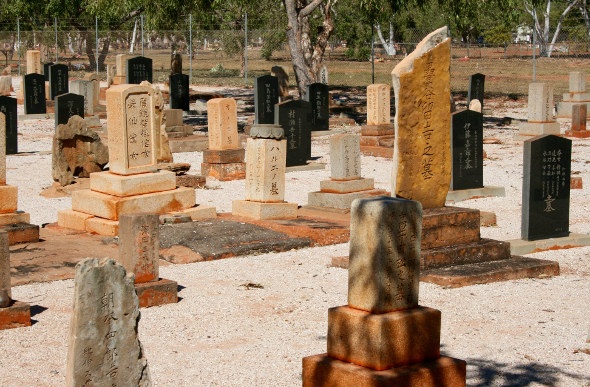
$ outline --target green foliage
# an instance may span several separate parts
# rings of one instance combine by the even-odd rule
[[[502,45],[510,43],[512,40],[512,36],[511,29],[506,26],[500,25],[490,29],[485,32],[484,33],[485,42],[489,44],[496,45]]]
[[[285,31],[267,30],[262,35],[263,44],[260,55],[266,60],[270,60],[272,55],[274,51],[281,50],[287,39]]]
[[[364,61],[370,60],[371,56],[371,48],[366,46],[360,46],[356,47],[348,47],[345,53],[346,57],[351,60]]]

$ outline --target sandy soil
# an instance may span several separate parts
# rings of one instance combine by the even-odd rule
[[[192,264],[161,267],[161,276],[178,282],[182,287],[179,304],[143,309],[139,331],[146,353],[155,386],[296,386],[301,384],[301,357],[326,352],[327,308],[347,304],[347,271],[330,266],[331,258],[348,254],[348,244],[336,245]],[[424,283],[420,284],[420,304],[442,310],[441,346],[445,354],[466,360],[468,364],[468,386],[590,386],[590,344],[585,344],[590,327],[590,247],[536,253],[529,256],[559,261],[562,275],[554,278],[520,280],[450,289]],[[74,280],[67,280],[13,287],[13,297],[33,305],[33,327],[0,331],[0,386],[64,386],[69,322],[72,306]],[[483,146],[488,157],[484,162],[484,185],[505,186],[507,196],[467,200],[456,205],[496,212],[499,226],[481,228],[482,237],[506,240],[519,238],[522,179],[522,144],[511,140],[517,129],[517,124],[502,127],[487,123],[484,137],[500,140]],[[55,223],[57,210],[71,208],[71,198],[46,198],[38,195],[43,188],[51,185],[51,139],[54,120],[33,120],[19,122],[19,155],[7,156],[7,182],[19,187],[19,209],[30,213],[32,224]],[[197,203],[216,206],[218,212],[230,212],[232,200],[244,198],[244,181],[221,182],[209,180],[207,189],[197,190]],[[327,170],[287,173],[286,201],[307,204],[307,192],[319,190],[319,182],[330,177]],[[571,232],[590,234],[588,188],[571,191]],[[373,157],[362,157],[363,177],[373,177],[378,188],[390,189],[392,161]],[[572,171],[590,185],[590,141],[574,139]],[[486,101],[486,117],[526,119],[526,112],[522,102]],[[328,137],[314,138],[312,155],[329,164]],[[175,162],[190,162],[197,174],[201,153],[174,154]],[[349,127],[344,130],[359,131],[359,127]]]

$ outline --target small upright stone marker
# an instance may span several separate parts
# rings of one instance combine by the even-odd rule
[[[571,129],[565,131],[565,135],[569,137],[586,138],[590,137],[590,132],[587,128],[587,104],[574,104],[572,107],[572,124]]]
[[[30,313],[30,304],[17,301],[12,299],[10,271],[10,261],[9,240],[8,235],[5,231],[0,231],[0,330],[31,326]]]
[[[170,109],[181,109],[184,111],[189,111],[190,100],[189,99],[189,75],[176,73],[169,76],[170,98]]]
[[[479,112],[471,110],[465,110],[452,114],[452,127],[451,131],[452,143],[452,172],[451,190],[457,190],[479,188],[483,188],[483,115]]]
[[[517,138],[529,138],[533,136],[549,134],[560,135],[560,124],[554,120],[553,115],[554,104],[553,93],[553,87],[543,83],[536,82],[529,84],[528,107],[528,122],[522,122],[519,126],[519,132]]]
[[[376,386],[420,386],[453,387],[465,386],[466,374],[466,365],[464,361],[440,355],[440,340],[441,314],[438,310],[418,305],[418,299],[422,221],[422,207],[419,202],[387,197],[357,199],[352,203],[349,276],[348,285],[348,305],[329,308],[328,316],[327,353],[303,358],[303,387],[322,386],[355,387]]]
[[[277,77],[270,75],[256,77],[255,84],[255,124],[274,124],[275,114],[275,106],[279,101],[279,89]]]
[[[312,131],[325,131],[329,130],[329,109],[330,97],[328,85],[321,83],[314,83],[307,86],[306,100],[310,103],[312,111]]]
[[[94,109],[95,101],[98,101],[95,97],[96,88],[95,87],[95,82],[86,80],[74,80],[70,82],[70,92],[79,95],[83,96],[84,100],[83,105],[84,113],[90,115],[94,114]]]
[[[311,129],[312,123],[311,116],[312,112],[310,102],[303,100],[290,100],[276,105],[275,112],[275,124],[281,126],[284,130],[285,136],[287,140],[287,151],[286,166],[291,166],[306,165],[307,161],[311,159]]]
[[[5,126],[2,127],[3,132],[5,128],[6,144],[6,154],[18,154],[18,127],[17,102],[16,98],[4,96],[0,96],[0,113],[3,113],[5,117]]]
[[[423,39],[413,52],[403,59],[392,71],[392,79],[395,92],[396,115],[395,120],[395,141],[393,159],[392,196],[420,201],[424,208],[444,207],[451,179],[450,112],[450,39],[447,33],[447,28],[443,27],[433,32]]]
[[[69,73],[68,66],[64,64],[54,64],[49,67],[49,89],[50,99],[54,100],[56,96],[70,92],[69,91]]]
[[[23,89],[24,91],[23,95],[24,99],[24,110],[25,114],[45,114],[47,109],[46,108],[45,79],[43,75],[34,73],[32,74],[28,74],[23,77],[23,81],[24,85]]]
[[[72,93],[67,93],[56,96],[55,101],[55,125],[56,127],[61,124],[67,124],[70,118],[76,115],[84,118],[84,108],[85,100],[84,96]]]
[[[485,74],[477,73],[470,76],[470,79],[467,100],[468,104],[470,104],[472,100],[477,100],[480,102],[481,112],[483,111],[484,96]]]
[[[390,113],[390,86],[386,84],[372,84],[367,87],[367,125],[387,125],[391,124]]]
[[[40,56],[41,54],[39,50],[27,50],[26,54],[26,58],[27,70],[26,74],[30,74],[35,73],[40,74],[42,73]]]
[[[127,60],[127,67],[126,80],[128,84],[139,84],[143,81],[147,81],[152,83],[152,60],[153,59],[141,56],[136,56],[138,57],[131,58]]]
[[[587,109],[590,104],[590,93],[586,92],[585,74],[581,72],[569,72],[569,89],[568,93],[564,93],[563,96],[562,101],[557,104],[557,118],[573,118],[572,114],[573,110],[572,109],[574,105],[581,104],[586,105]]]
[[[372,84],[367,87],[367,124],[361,127],[361,135],[360,142],[362,154],[381,157],[392,157],[393,153],[394,137],[395,131],[390,118],[390,86],[386,84]]]
[[[137,334],[140,315],[137,295],[134,288],[133,275],[127,275],[123,266],[108,258],[103,259],[89,258],[77,264],[76,269],[73,311],[71,319],[66,372],[66,386],[73,387],[90,385],[97,386],[150,386],[151,382],[147,360],[141,343]]]

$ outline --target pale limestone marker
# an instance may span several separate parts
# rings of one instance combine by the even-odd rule
[[[159,277],[159,215],[147,213],[135,213],[121,215],[119,227],[120,261],[128,272],[134,273],[135,277],[135,283],[140,283],[152,281],[157,281]]]
[[[451,115],[450,110],[450,41],[446,26],[433,32],[423,39],[413,52],[403,59],[392,71],[392,80],[395,93],[396,114],[395,119],[395,142],[393,154],[392,196],[420,201],[424,208],[444,207],[451,180],[452,164],[450,134]]]
[[[208,127],[209,145],[209,150],[217,150],[236,149],[240,147],[238,141],[237,116],[237,108],[236,101],[232,98],[215,98],[209,100],[207,103]]]
[[[390,114],[390,86],[386,84],[372,84],[367,87],[367,125],[387,125],[391,123]]]
[[[12,77],[10,76],[0,76],[0,96],[9,96],[11,95],[12,87]]]
[[[69,87],[70,92],[76,94],[84,96],[84,112],[87,114],[94,114],[95,99],[95,91],[96,93],[95,84],[93,81],[83,80],[71,80]]]
[[[146,357],[137,335],[138,325],[140,316],[138,298],[135,292],[133,274],[127,275],[123,266],[108,258],[101,259],[89,258],[77,264],[76,269],[73,311],[70,324],[70,332],[67,359],[66,386],[151,386],[151,381]]]
[[[562,101],[557,104],[557,118],[572,118],[572,107],[576,104],[585,104],[588,110],[590,107],[590,93],[586,92],[585,74],[581,72],[569,72],[569,88],[568,92],[563,94]]]
[[[127,60],[133,56],[126,54],[117,54],[116,57],[116,71],[115,76],[126,76],[127,71],[126,70],[127,64]]]
[[[41,55],[40,51],[36,50],[27,50],[26,55],[27,70],[26,74],[36,73],[38,74],[42,74],[41,59],[40,61]]]
[[[535,82],[529,84],[528,105],[528,121],[520,123],[518,137],[551,134],[560,135],[560,125],[553,118],[554,101],[553,96],[553,87],[545,83]]]
[[[330,142],[330,153],[331,179],[336,180],[350,180],[360,178],[361,174],[360,151],[360,140],[359,136],[351,134],[344,135],[336,135],[331,137]]]
[[[420,246],[422,227],[422,207],[420,202],[384,197],[370,199],[359,199],[353,202],[351,210],[351,217],[348,298],[348,306],[374,313],[385,313],[397,310],[413,308],[418,305],[419,274],[420,268]]]

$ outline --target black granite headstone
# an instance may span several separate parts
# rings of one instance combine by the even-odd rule
[[[77,115],[84,118],[84,96],[72,93],[67,93],[56,97],[55,103],[55,126],[62,124],[66,124],[71,116]]]
[[[483,187],[483,115],[479,112],[468,110],[463,111],[452,114],[452,128],[451,132],[452,154],[452,173],[451,190],[457,190]]]
[[[63,64],[54,64],[49,67],[49,81],[50,99],[54,100],[56,96],[70,92],[69,91],[69,81],[68,66]]]
[[[42,74],[31,73],[24,76],[24,86],[23,90],[24,104],[24,110],[25,114],[45,114],[46,112],[45,78]]]
[[[6,122],[6,154],[14,154],[18,153],[17,125],[17,102],[16,98],[5,96],[0,96],[0,112],[4,113]]]
[[[477,73],[470,76],[470,78],[467,101],[469,105],[472,99],[477,99],[481,102],[482,111],[483,113],[484,96],[485,74]]]
[[[523,183],[522,198],[522,211],[521,238],[525,240],[534,240],[569,236],[570,183],[571,171],[571,157],[572,141],[563,137],[552,135],[543,135],[524,141]]]
[[[325,131],[329,130],[329,89],[328,85],[321,83],[313,83],[307,86],[306,99],[311,104],[312,114],[312,131]]]
[[[189,76],[185,74],[174,74],[169,76],[170,100],[170,109],[181,109],[184,111],[189,111]]]
[[[128,84],[139,84],[143,81],[152,82],[152,60],[153,59],[141,56],[137,56],[127,60],[127,69],[126,80]]]
[[[43,63],[44,73],[44,79],[45,81],[49,81],[49,70],[50,66],[54,65],[55,63],[53,62]]]
[[[255,124],[275,124],[275,106],[279,101],[279,95],[278,78],[270,75],[256,77],[255,86]]]
[[[306,165],[307,160],[311,159],[311,106],[309,102],[302,100],[291,100],[275,105],[275,124],[282,126],[287,142],[287,151],[286,166]]]

